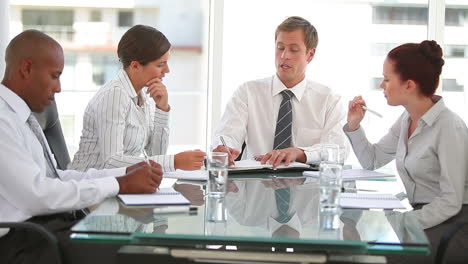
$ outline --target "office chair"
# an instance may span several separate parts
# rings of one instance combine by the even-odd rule
[[[34,114],[42,128],[44,133],[46,137],[50,148],[55,157],[57,164],[57,168],[61,170],[66,170],[67,165],[70,163],[70,158],[64,138],[58,114],[57,106],[54,100],[51,105],[46,108],[43,112]]]
[[[46,241],[49,244],[55,259],[55,263],[60,264],[62,263],[62,257],[57,238],[50,232],[42,226],[41,225],[29,222],[0,222],[0,228],[21,229],[25,229],[29,231],[30,232],[36,232],[40,234]]]
[[[440,243],[437,249],[437,251],[435,259],[435,264],[444,264],[445,262],[444,258],[449,245],[451,240],[453,239],[459,230],[466,226],[468,226],[468,221],[458,223],[453,226],[445,232],[440,241]]]

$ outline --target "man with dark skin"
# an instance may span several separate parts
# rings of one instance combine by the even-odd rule
[[[110,245],[80,245],[69,240],[69,228],[84,216],[76,217],[79,210],[95,204],[119,193],[151,193],[156,191],[162,179],[162,173],[160,165],[154,162],[147,163],[142,162],[126,168],[102,170],[91,170],[84,172],[57,169],[41,129],[34,131],[34,118],[31,112],[42,112],[54,99],[54,94],[61,92],[60,79],[64,66],[64,55],[60,44],[44,33],[34,30],[27,30],[12,39],[6,50],[6,67],[3,81],[0,85],[0,148],[2,152],[0,156],[0,169],[2,173],[0,180],[0,222],[30,222],[40,224],[57,236],[66,263],[72,262],[87,263],[91,261],[103,260],[110,263],[115,262],[115,254],[118,247]],[[0,263],[52,263],[54,259],[45,240],[34,232],[29,232],[19,229],[0,229]]]

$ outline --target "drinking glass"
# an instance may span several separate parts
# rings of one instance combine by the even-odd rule
[[[207,155],[207,163],[208,177],[206,195],[209,196],[220,197],[224,197],[226,193],[226,185],[228,178],[228,173],[227,169],[228,165],[228,154],[224,152],[212,152]]]

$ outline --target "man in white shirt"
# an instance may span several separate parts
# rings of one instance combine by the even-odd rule
[[[283,162],[287,165],[292,161],[298,161],[310,163],[319,162],[320,143],[335,143],[341,145],[345,145],[345,138],[341,128],[341,122],[345,116],[344,109],[340,103],[340,97],[333,94],[329,88],[305,78],[306,67],[314,57],[318,41],[317,31],[308,21],[300,17],[289,17],[278,26],[275,35],[275,54],[276,74],[270,77],[245,83],[237,89],[227,106],[214,139],[213,146],[217,146],[214,151],[228,152],[231,164],[239,154],[242,144],[247,143],[242,159],[260,157],[263,163],[268,162],[276,166]],[[221,136],[225,140],[227,148],[220,141]],[[282,114],[283,107],[289,109]]]
[[[156,163],[147,164],[143,162],[126,168],[103,170],[91,170],[80,172],[68,170],[64,171],[56,169],[56,164],[43,133],[31,112],[42,112],[54,99],[54,94],[60,92],[60,78],[64,65],[64,57],[62,48],[55,40],[43,33],[35,30],[27,30],[12,39],[6,50],[6,68],[3,81],[0,86],[0,148],[2,152],[0,159],[0,170],[2,174],[0,178],[0,222],[20,222],[27,221],[40,224],[57,235],[66,259],[69,259],[75,243],[70,243],[68,236],[68,229],[77,220],[76,213],[65,213],[88,207],[119,193],[154,193],[161,182],[162,174],[160,165]],[[51,258],[46,241],[33,232],[25,232],[19,229],[0,229],[0,263],[22,262],[31,263],[50,263]],[[115,256],[115,247],[110,254]],[[84,253],[81,251],[74,254]]]

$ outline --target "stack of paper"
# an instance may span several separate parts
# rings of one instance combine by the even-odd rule
[[[405,207],[398,198],[391,194],[378,194],[356,193],[340,193],[340,206],[343,208],[348,208],[371,209],[405,209]]]
[[[150,194],[119,194],[118,197],[125,205],[187,205],[191,203],[180,193],[176,191],[172,188],[160,188],[157,192]]]
[[[342,171],[342,175],[343,181],[351,181],[356,180],[371,179],[380,178],[395,177],[395,175],[388,174],[374,171],[370,170],[358,169],[350,169],[348,170],[344,170]],[[319,172],[317,171],[304,171],[303,174],[305,176],[318,178],[319,176]]]

